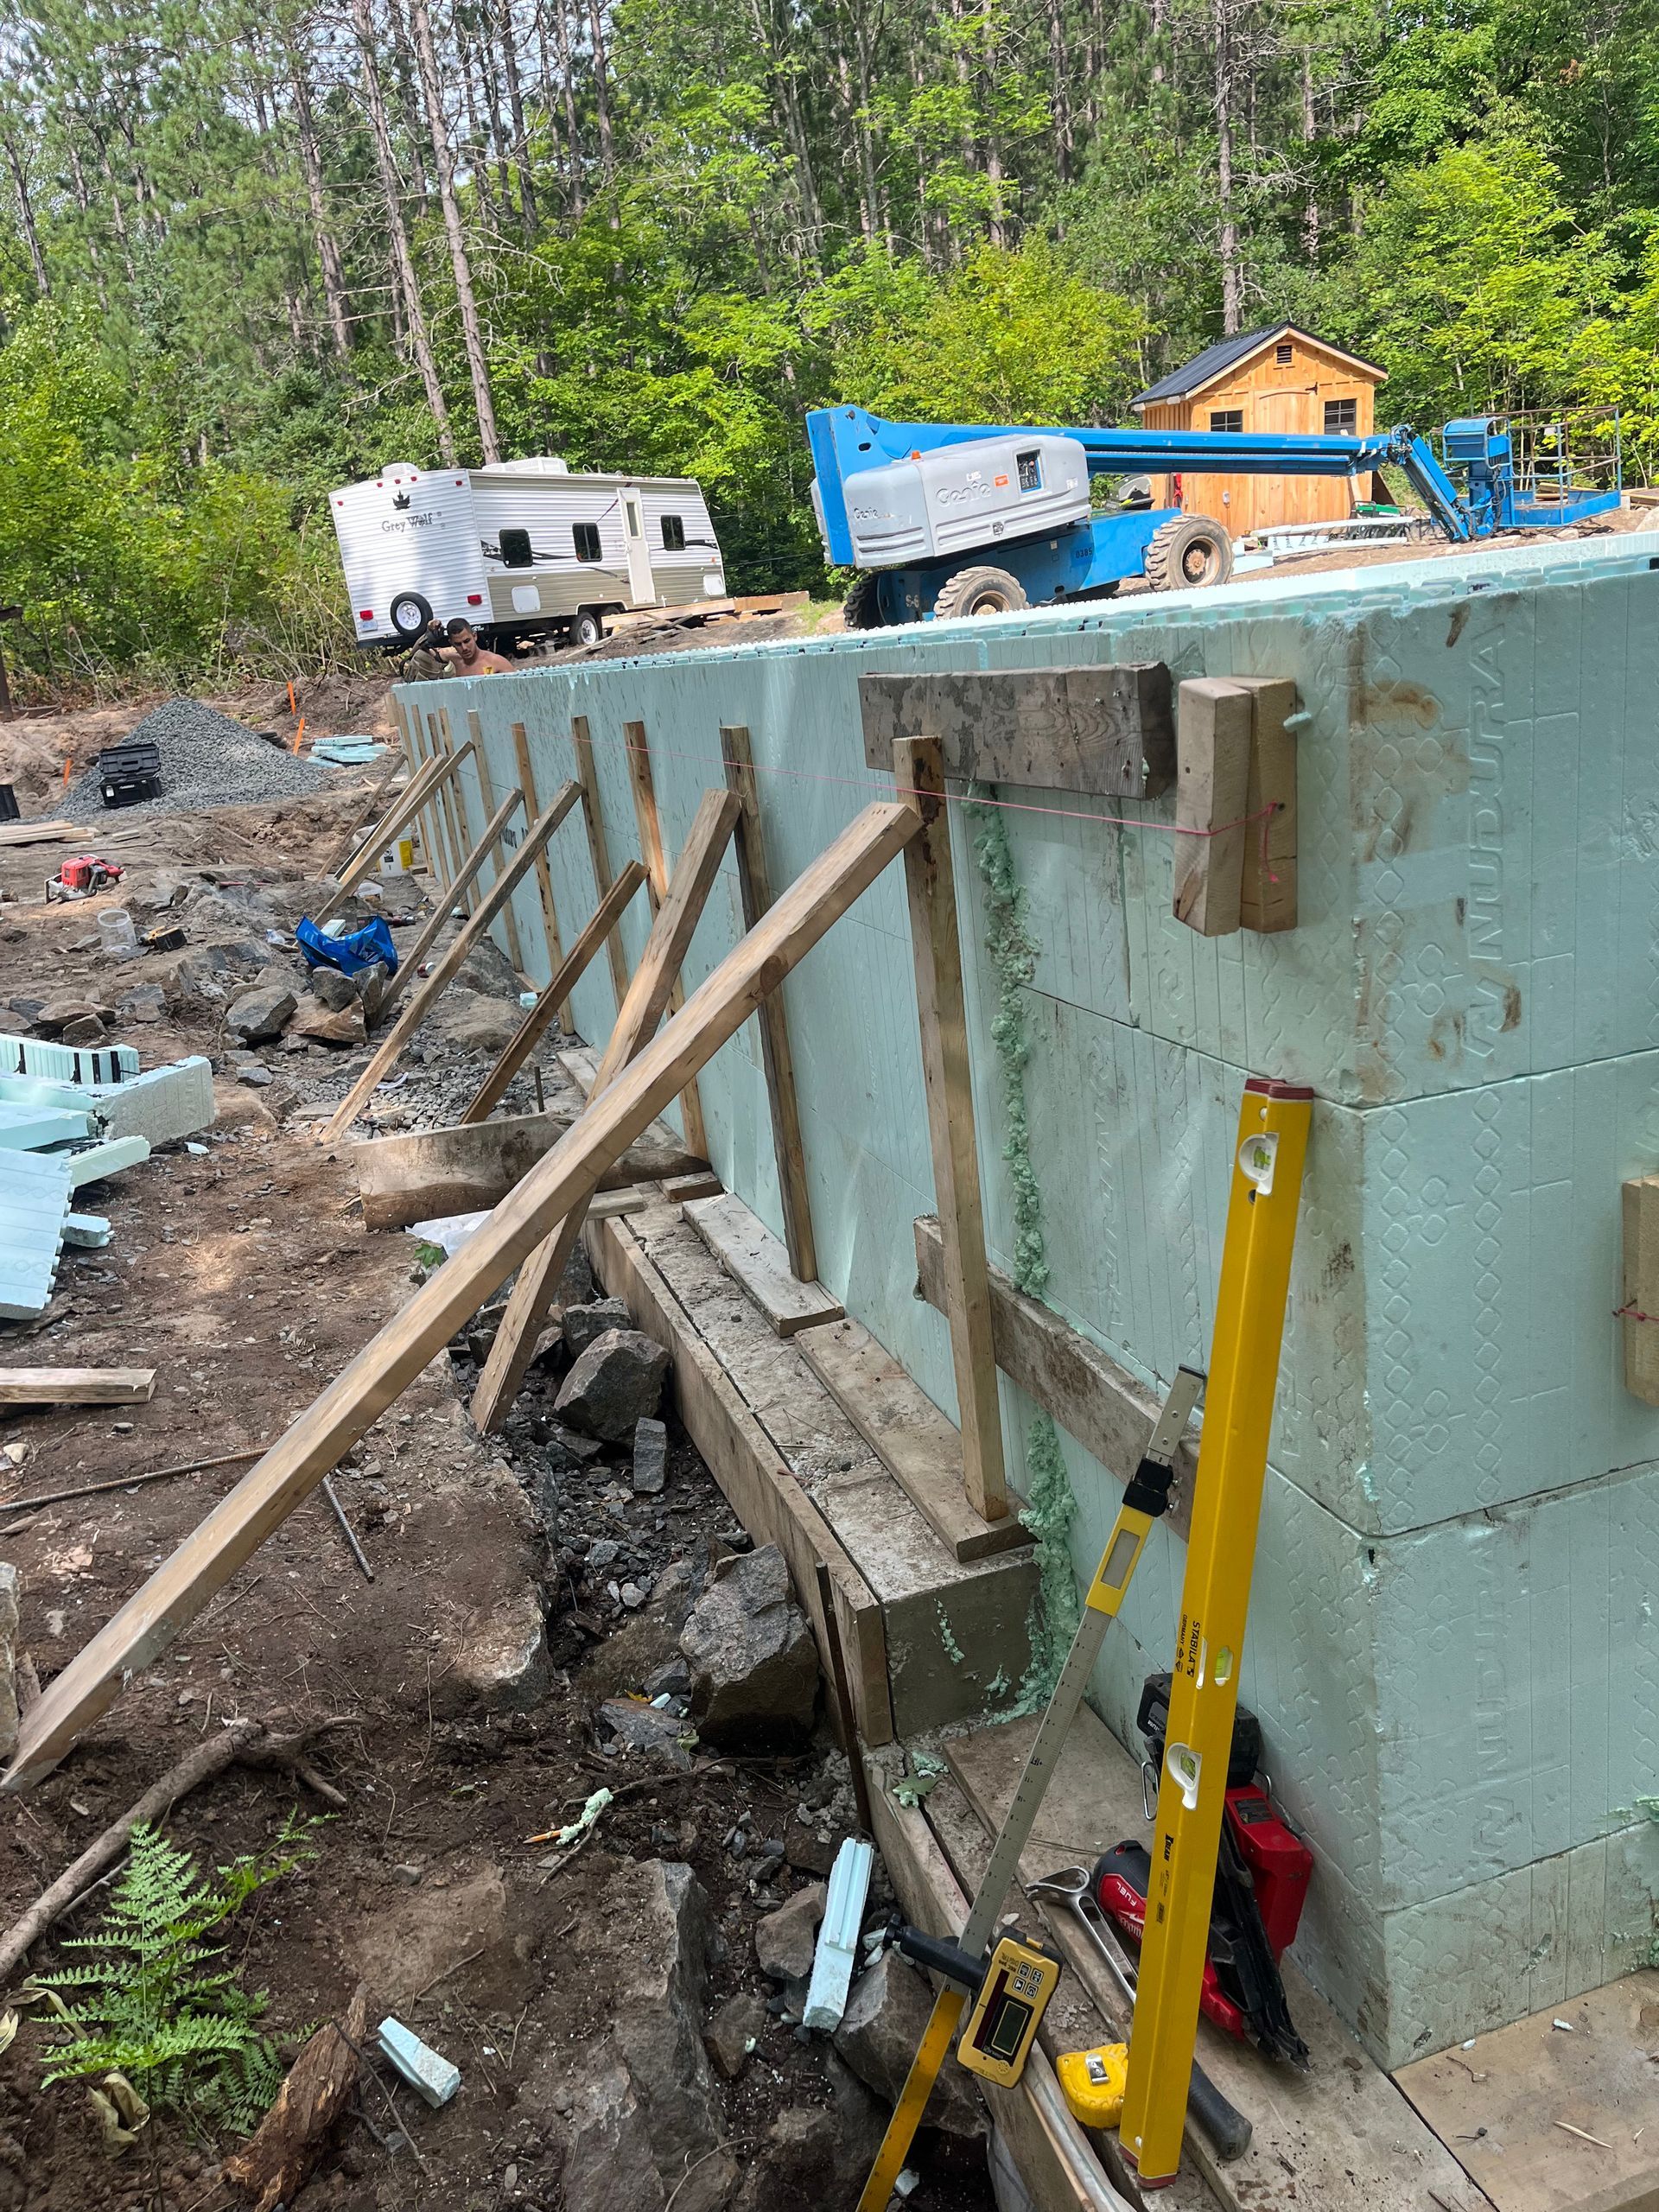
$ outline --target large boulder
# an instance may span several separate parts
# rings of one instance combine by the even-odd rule
[[[226,1023],[228,1031],[250,1045],[280,1038],[295,1014],[297,1002],[295,993],[286,982],[273,979],[239,994],[226,1010]]]
[[[366,1042],[366,1028],[362,1005],[353,994],[346,1004],[336,1009],[309,995],[301,1002],[288,1028],[289,1039],[301,1038],[328,1046],[344,1047],[361,1046]]]
[[[759,1919],[754,1929],[756,1957],[763,1971],[773,1980],[785,1982],[803,1980],[810,1975],[817,1947],[817,1931],[825,1908],[827,1891],[823,1882],[814,1882],[796,1891],[783,1906]]]
[[[692,1609],[679,1642],[692,1674],[691,1715],[701,1738],[715,1747],[752,1751],[785,1751],[801,1745],[811,1729],[817,1686],[817,1655],[809,1624],[791,1597],[786,1565],[778,1547],[768,1545],[722,1563],[722,1571]]]
[[[833,2035],[834,2048],[854,2074],[887,2105],[895,2106],[932,2012],[932,1993],[924,1976],[898,1951],[887,1949],[854,1982],[842,2022]],[[957,2138],[976,2137],[985,2133],[985,2113],[963,2071],[955,2065],[946,2065],[927,2108],[927,2124]]]
[[[563,2182],[564,2212],[661,2212],[692,2165],[715,2151],[724,2133],[717,2087],[701,2037],[707,1993],[708,1898],[690,1866],[649,1859],[621,1866],[599,1894],[592,1932],[609,1952],[605,1964],[613,1984],[605,2031],[588,2045],[576,2076]],[[675,2206],[681,2212],[693,2192],[687,2188]]]
[[[598,1338],[613,1330],[629,1331],[632,1325],[630,1311],[622,1300],[607,1298],[587,1304],[566,1306],[562,1318],[562,1332],[565,1346],[573,1361],[581,1357]]]
[[[668,1364],[668,1353],[642,1332],[615,1327],[597,1337],[572,1367],[556,1400],[556,1413],[572,1428],[605,1441],[618,1442],[631,1437],[639,1421],[657,1413]]]

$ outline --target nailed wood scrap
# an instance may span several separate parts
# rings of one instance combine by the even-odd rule
[[[148,1402],[154,1394],[156,1373],[154,1368],[124,1369],[20,1368],[0,1370],[0,1404],[130,1404]]]

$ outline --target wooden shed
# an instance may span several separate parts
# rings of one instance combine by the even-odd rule
[[[1280,325],[1223,340],[1141,394],[1132,404],[1147,429],[1365,435],[1374,429],[1374,395],[1386,372],[1294,326]],[[1239,475],[1185,474],[1180,479],[1154,479],[1154,502],[1222,519],[1235,537],[1272,524],[1344,520],[1353,512],[1357,487],[1352,479],[1272,474]]]

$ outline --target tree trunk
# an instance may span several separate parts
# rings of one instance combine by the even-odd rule
[[[607,186],[613,181],[615,173],[614,142],[609,99],[609,86],[607,45],[604,34],[602,11],[603,0],[588,0],[588,11],[593,49],[596,116],[600,141],[601,173]]]
[[[569,187],[569,213],[575,219],[582,217],[585,203],[582,168],[582,159],[574,85],[572,41],[570,30],[569,0],[555,0],[556,41],[559,63],[566,138]]]
[[[477,54],[463,40],[458,22],[453,26],[467,131],[464,150],[477,197],[479,215],[487,232],[498,231],[499,219],[489,175],[489,150],[474,93],[474,79],[478,68]]]
[[[330,330],[336,357],[342,365],[348,360],[350,350],[349,319],[340,251],[328,221],[322,170],[305,71],[291,48],[287,54],[302,162]]]
[[[473,389],[481,452],[486,465],[500,459],[491,391],[471,270],[454,187],[453,156],[443,115],[437,58],[426,0],[410,0],[410,19],[419,66],[466,351]]]
[[[535,238],[538,226],[528,128],[518,60],[512,0],[501,0],[501,48],[512,130],[512,151],[524,226],[527,240]]]
[[[1238,334],[1243,322],[1243,276],[1235,193],[1232,25],[1229,15],[1230,0],[1211,0],[1211,27],[1214,52],[1214,105],[1217,137],[1217,200],[1220,216],[1219,250],[1223,283],[1224,330],[1227,335]]]
[[[400,0],[385,0],[397,64],[396,82],[410,159],[414,165],[414,182],[422,202],[430,200],[431,188],[422,146],[425,135],[416,90],[418,69]]]
[[[1047,0],[1049,57],[1056,172],[1062,186],[1070,182],[1071,172],[1072,130],[1065,47],[1065,34],[1063,0]]]
[[[363,76],[379,179],[387,213],[387,227],[397,290],[401,292],[410,343],[435,427],[442,461],[453,467],[457,457],[449,414],[432,353],[402,207],[402,188],[396,167],[387,114],[376,61],[371,0],[352,0],[352,11],[361,54]]]
[[[36,289],[43,299],[51,297],[49,277],[29,191],[27,172],[15,141],[9,133],[3,140],[9,166],[11,171],[20,219],[24,232]]]
[[[1320,214],[1317,177],[1311,149],[1306,157],[1307,165],[1303,227],[1303,245],[1305,258],[1310,267],[1318,267],[1320,239]],[[1312,149],[1317,136],[1317,121],[1311,48],[1304,48],[1301,57],[1301,132],[1305,148]]]

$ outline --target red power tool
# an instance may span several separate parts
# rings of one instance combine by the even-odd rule
[[[46,886],[47,902],[89,897],[119,881],[124,871],[120,864],[99,856],[87,855],[64,860],[55,878],[48,880]]]
[[[1255,1716],[1241,1705],[1236,1711],[1201,1999],[1201,2012],[1229,2033],[1257,2044],[1266,2054],[1306,2067],[1309,2054],[1289,2015],[1277,1961],[1296,1934],[1313,1863],[1307,1847],[1281,1819],[1256,1777],[1262,1761],[1261,1731]],[[1144,1844],[1131,1840],[1103,1855],[1093,1871],[1096,1903],[1139,1945],[1144,1928],[1151,1859]],[[1166,1673],[1147,1678],[1136,1718],[1154,1771],[1161,1771],[1172,1677]]]

